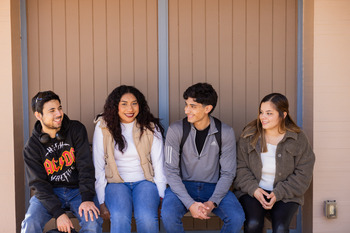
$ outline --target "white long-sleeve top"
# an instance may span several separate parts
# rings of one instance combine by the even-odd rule
[[[134,122],[130,123],[121,123],[122,134],[127,142],[127,146],[125,152],[121,154],[116,145],[114,152],[114,156],[117,166],[119,174],[125,182],[137,182],[145,179],[143,171],[140,164],[140,159],[133,140],[132,133]],[[105,188],[107,184],[107,180],[105,176],[105,164],[103,140],[103,135],[102,130],[100,127],[100,121],[96,125],[93,138],[93,160],[95,168],[95,179],[96,177],[95,187],[98,199],[100,204],[104,203],[105,199]],[[155,131],[151,151],[151,157],[154,174],[154,178],[153,178],[158,190],[159,196],[163,198],[166,185],[166,179],[163,168],[164,160],[162,135],[159,131]]]

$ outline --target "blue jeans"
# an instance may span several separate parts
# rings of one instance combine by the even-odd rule
[[[79,189],[72,189],[62,187],[58,188],[54,188],[53,191],[58,197],[61,202],[64,209],[69,208],[77,218],[81,227],[80,233],[90,232],[97,233],[102,233],[102,218],[94,219],[94,221],[89,220],[88,222],[85,221],[85,217],[80,217],[78,209],[82,201]],[[38,233],[43,232],[44,227],[47,222],[53,217],[34,195],[30,200],[30,205],[25,216],[25,218],[22,223],[21,233]],[[95,198],[95,204],[98,208],[99,206],[97,203],[97,198]]]
[[[243,209],[239,202],[235,196],[230,190],[222,200],[217,208],[214,208],[212,212],[223,220],[224,224],[221,230],[222,233],[238,233],[241,229],[245,219]],[[185,233],[181,219],[188,210],[177,196],[177,195],[172,192],[170,188],[167,188],[165,192],[165,196],[163,201],[161,213],[162,219],[165,229],[167,233]],[[197,202],[207,202],[215,190],[216,184],[205,183],[201,182],[193,182],[183,181],[184,184],[187,190],[189,195]]]
[[[110,233],[124,233],[131,232],[131,226],[132,212],[134,212],[134,217],[136,221],[137,233],[155,233],[159,232],[158,210],[160,199],[156,185],[148,180],[143,180],[137,182],[115,183],[108,183],[105,190],[105,203],[110,213],[111,226]]]

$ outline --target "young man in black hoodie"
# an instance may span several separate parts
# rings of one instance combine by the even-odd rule
[[[36,94],[32,99],[32,109],[38,121],[35,124],[32,135],[25,146],[23,153],[25,165],[26,175],[29,185],[34,192],[34,196],[30,199],[30,205],[23,221],[21,233],[37,233],[42,232],[45,225],[52,217],[56,218],[58,230],[64,232],[71,232],[73,225],[71,221],[65,213],[65,209],[70,209],[78,219],[82,228],[79,232],[102,232],[102,218],[99,218],[99,210],[94,203],[95,191],[94,185],[95,179],[95,175],[93,163],[86,130],[83,124],[78,121],[70,120],[63,112],[60,99],[58,95],[51,91],[44,91]]]

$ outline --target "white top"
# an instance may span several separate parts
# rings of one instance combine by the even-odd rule
[[[275,178],[276,164],[276,150],[277,146],[276,145],[268,144],[267,142],[267,152],[261,153],[261,158],[263,167],[262,170],[262,175],[261,179],[258,186],[265,190],[272,191]]]
[[[127,142],[127,147],[124,153],[121,153],[115,146],[114,156],[120,175],[125,182],[137,182],[145,179],[143,171],[140,163],[140,159],[133,140],[132,133],[134,122],[130,123],[121,123],[122,134]],[[95,187],[98,199],[100,204],[104,203],[105,199],[105,188],[107,184],[107,180],[105,176],[105,165],[102,129],[100,127],[100,121],[96,125],[93,138],[93,160],[95,168],[95,179],[96,177]],[[164,197],[164,192],[166,188],[166,178],[164,174],[163,163],[164,163],[163,144],[161,132],[155,131],[151,152],[151,157],[154,174],[154,181],[157,187],[158,191],[160,197]]]

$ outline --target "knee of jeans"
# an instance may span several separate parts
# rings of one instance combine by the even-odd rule
[[[102,232],[102,226],[103,220],[100,216],[98,219],[94,219],[94,221],[91,221],[89,218],[89,221],[86,221],[84,220],[80,222],[81,228],[80,232]]]
[[[239,209],[235,209],[233,212],[233,210],[229,213],[225,213],[227,214],[225,218],[223,219],[222,220],[227,223],[231,223],[243,225],[243,224],[245,220],[245,214],[243,210],[242,211]]]
[[[174,211],[170,211],[169,208],[164,207],[164,205],[162,205],[161,212],[161,219],[162,217],[163,221],[166,221],[174,219],[175,216]]]
[[[181,222],[181,220],[183,216],[184,215],[174,209],[165,208],[163,209],[162,207],[161,214],[161,218],[163,222],[173,222],[173,223],[177,222]]]
[[[253,220],[246,220],[244,224],[245,233],[246,232],[261,232],[263,228],[263,221],[262,223],[259,221],[255,219],[251,219]]]
[[[30,215],[31,216],[26,216],[26,218],[22,221],[21,226],[22,232],[39,232],[37,231],[41,229],[41,233],[45,225],[44,223],[41,223],[40,219],[35,218],[34,216]]]
[[[145,215],[141,216],[135,216],[136,225],[143,224],[141,225],[145,228],[143,229],[151,229],[155,227],[153,226],[158,226],[158,217],[157,217],[150,215]]]
[[[128,214],[124,211],[110,211],[110,221],[115,223],[119,222],[119,223],[123,222],[126,223],[131,224],[131,220],[132,216],[128,216],[130,215]]]
[[[28,225],[30,226],[36,224],[46,224],[42,222],[45,220],[39,215],[33,214],[28,214],[28,212],[25,216],[25,218],[22,222],[22,225]]]
[[[158,214],[155,214],[157,215],[148,212],[144,212],[142,213],[138,215],[137,216],[134,212],[134,217],[136,221],[149,222],[153,222],[158,221]]]

